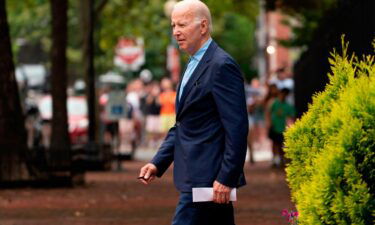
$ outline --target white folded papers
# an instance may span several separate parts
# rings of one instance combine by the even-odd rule
[[[213,201],[213,188],[205,187],[201,187],[203,188],[192,188],[193,200],[193,202],[204,202]],[[233,188],[230,193],[230,201],[236,201],[237,199],[236,192],[236,188]]]

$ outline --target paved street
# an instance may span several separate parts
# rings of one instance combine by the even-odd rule
[[[145,163],[138,161],[134,162],[124,162],[123,171],[99,172],[90,172],[86,174],[86,185],[74,188],[34,189],[29,188],[23,189],[16,189],[0,190],[0,225],[48,225],[52,224],[65,225],[164,225],[169,224],[179,195],[173,187],[171,170],[160,180],[149,186],[145,186],[137,182],[138,169]],[[271,169],[268,162],[259,162],[253,166],[245,165],[248,185],[240,189],[238,193],[239,201],[235,203],[237,225],[267,225],[288,224],[281,215],[282,209],[291,209],[292,205],[290,201],[289,191],[284,179],[284,172],[276,169]]]

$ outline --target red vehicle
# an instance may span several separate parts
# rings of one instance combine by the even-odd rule
[[[88,127],[88,115],[87,102],[85,96],[69,96],[67,101],[68,117],[69,133],[72,145],[82,145],[87,143],[88,137],[87,139]],[[42,97],[38,104],[40,115],[43,121],[47,122],[45,125],[49,126],[44,128],[43,135],[43,144],[49,146],[50,133],[50,122],[52,118],[52,101],[51,96],[47,95],[47,96]]]

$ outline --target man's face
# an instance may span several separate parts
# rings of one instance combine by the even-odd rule
[[[178,8],[173,11],[171,18],[171,23],[174,37],[177,41],[180,49],[186,52],[190,55],[192,55],[200,48],[203,36],[202,35],[201,23],[195,19],[193,12],[191,10],[182,8]]]

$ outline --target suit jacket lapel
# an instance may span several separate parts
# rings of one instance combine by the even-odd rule
[[[177,99],[177,116],[178,116],[182,109],[187,95],[188,95],[192,88],[194,83],[196,82],[203,73],[208,66],[208,63],[212,57],[212,55],[217,46],[217,45],[213,40],[195,69],[188,82],[187,82],[185,86],[180,100],[178,102],[178,96]],[[180,84],[178,88],[178,91],[180,91]]]

